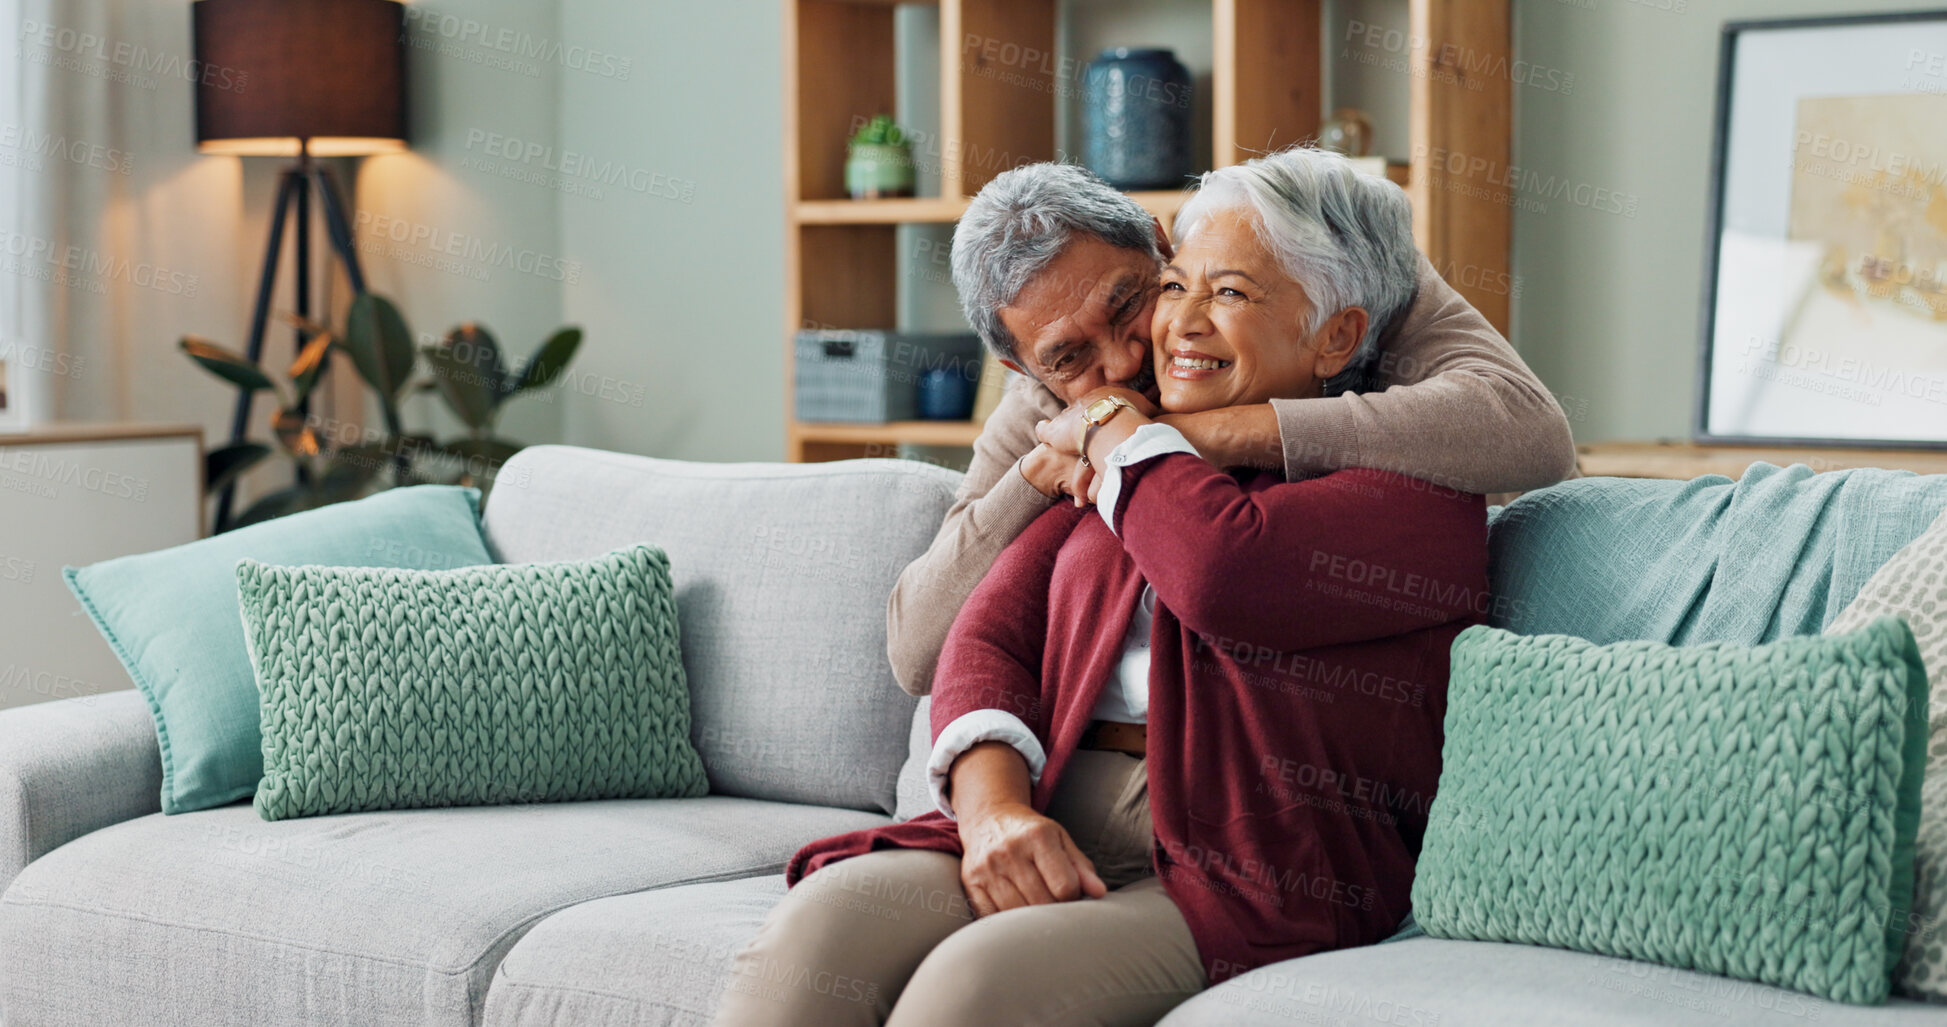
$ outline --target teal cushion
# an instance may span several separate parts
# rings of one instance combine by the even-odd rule
[[[1524,634],[1565,634],[1601,643],[1644,639],[1676,645],[1722,642],[1754,645],[1822,631],[1894,553],[1920,535],[1947,504],[1947,476],[1874,469],[1815,472],[1802,464],[1784,468],[1757,462],[1737,482],[1715,474],[1688,481],[1605,478],[1580,478],[1526,494],[1490,517],[1491,624]]]
[[[1901,620],[1882,618],[1851,634],[1790,639],[1755,648],[1712,644],[1681,649],[1644,641],[1601,646],[1566,636],[1517,636],[1491,627],[1471,627],[1454,642],[1442,774],[1412,892],[1414,916],[1435,937],[1538,944],[1632,958],[1771,984],[1854,1004],[1883,1001],[1905,938],[1926,740],[1926,677],[1913,637]]]
[[[458,567],[492,562],[479,529],[477,490],[447,486],[414,486],[269,521],[170,549],[64,570],[65,580],[150,704],[157,728],[162,761],[161,807],[169,815],[207,808],[250,796],[261,775],[258,696],[239,621],[235,566],[244,557],[272,563],[431,567]]]
[[[278,567],[247,560],[236,569],[246,636],[262,692],[263,778],[254,803],[264,820],[372,810],[550,801],[701,796],[708,790],[701,760],[690,740],[689,701],[668,559],[661,549],[640,545],[586,561],[503,565],[443,571],[320,567]]]

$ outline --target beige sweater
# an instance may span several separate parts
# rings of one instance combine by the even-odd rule
[[[1468,492],[1505,493],[1544,487],[1574,475],[1575,451],[1564,412],[1505,339],[1422,258],[1415,301],[1394,331],[1382,339],[1377,374],[1384,391],[1312,399],[1274,400],[1288,480],[1351,467],[1392,470]],[[1041,384],[1016,376],[975,443],[973,460],[931,548],[901,572],[887,610],[888,654],[900,686],[913,695],[927,695],[942,646],[959,610],[1002,550],[1052,503],[1021,475],[1018,461],[1037,445],[1033,426],[1063,410],[1064,404]]]

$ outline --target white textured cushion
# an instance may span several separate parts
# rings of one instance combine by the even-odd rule
[[[1780,988],[1652,964],[1546,947],[1420,938],[1341,950],[1276,963],[1222,982],[1174,1009],[1157,1027],[1286,1027],[1305,1024],[1416,1027],[1513,1027],[1529,1025],[1603,1027],[1938,1027],[1939,1008],[1896,998],[1881,1006],[1847,1005]]]
[[[857,460],[818,464],[709,464],[664,460],[562,446],[526,448],[509,463],[487,505],[484,531],[504,562],[577,559],[644,541],[667,551],[676,590],[695,741],[714,793],[894,812],[899,771],[906,758],[914,700],[898,687],[886,658],[886,602],[899,572],[930,545],[954,496],[959,474],[913,461]]]
[[[729,979],[733,956],[757,933],[764,919],[787,892],[781,874],[653,890],[581,904],[542,921],[506,954],[489,992],[483,1024],[488,1027],[699,1027],[707,1024]]]
[[[8,1026],[194,1024],[198,1027],[275,1027],[322,1024],[470,1027],[481,1018],[491,976],[503,955],[536,922],[567,907],[609,896],[697,882],[777,874],[795,849],[815,838],[888,823],[883,814],[711,796],[354,814],[265,823],[245,804],[174,816],[149,815],[83,836],[30,864],[0,901],[0,996]]]
[[[1915,638],[1929,679],[1929,742],[1915,858],[1916,880],[1906,953],[1894,976],[1894,987],[1901,993],[1947,1003],[1947,511],[1943,511],[1923,533],[1901,549],[1871,577],[1856,597],[1827,628],[1827,635],[1853,630],[1887,614],[1904,618]]]

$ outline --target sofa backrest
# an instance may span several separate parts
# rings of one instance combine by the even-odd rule
[[[1527,494],[1493,514],[1490,524],[1491,623],[1524,634],[1569,634],[1599,642],[1651,640],[1672,644],[1720,643],[1755,644],[1822,631],[1853,598],[1877,569],[1929,525],[1947,504],[1947,476],[1869,469],[1815,473],[1805,464],[1784,468],[1758,462],[1738,482],[1716,474],[1687,481],[1610,478],[1579,478]]]
[[[857,460],[823,464],[694,463],[551,445],[526,448],[504,467],[485,508],[485,532],[497,558],[509,562],[579,559],[642,541],[664,548],[671,560],[691,702],[693,738],[706,766],[712,793],[891,812],[916,702],[896,685],[885,653],[886,600],[900,571],[929,545],[952,502],[959,474],[909,460]]]

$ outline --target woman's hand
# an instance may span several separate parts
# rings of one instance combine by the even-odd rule
[[[1021,802],[999,802],[959,817],[959,832],[964,852],[961,869],[962,886],[977,917],[1019,907],[1070,901],[1083,897],[1102,898],[1108,890],[1088,859],[1078,848],[1062,825]]]
[[[1103,428],[1126,420],[1136,426],[1155,418],[1160,412],[1159,408],[1139,392],[1116,386],[1103,386],[1083,395],[1055,418],[1037,423],[1037,435],[1040,440],[1072,459],[1079,456],[1081,435],[1085,423],[1082,415],[1089,404],[1110,395],[1118,396],[1131,404],[1133,411],[1119,411]]]
[[[1082,466],[1075,456],[1062,453],[1044,442],[1021,459],[1021,474],[1039,491],[1052,499],[1064,496],[1081,496],[1090,494],[1094,474],[1092,468]]]
[[[970,904],[978,917],[1022,906],[1106,895],[1106,887],[1060,823],[1035,811],[1027,800],[1031,794],[1029,768],[1020,752],[1004,741],[979,742],[957,757],[950,771],[950,791],[963,849],[961,879]]]
[[[1069,472],[1069,487],[1065,491],[1074,497],[1077,506],[1093,502],[1099,488],[1099,480],[1092,466],[1080,466],[1081,444],[1086,423],[1082,415],[1088,405],[1106,396],[1115,395],[1130,403],[1132,410],[1120,410],[1098,430],[1089,457],[1092,462],[1100,459],[1138,427],[1157,416],[1160,409],[1139,392],[1116,386],[1105,386],[1086,393],[1054,419],[1038,422],[1036,429],[1037,439],[1057,455],[1078,466]]]

